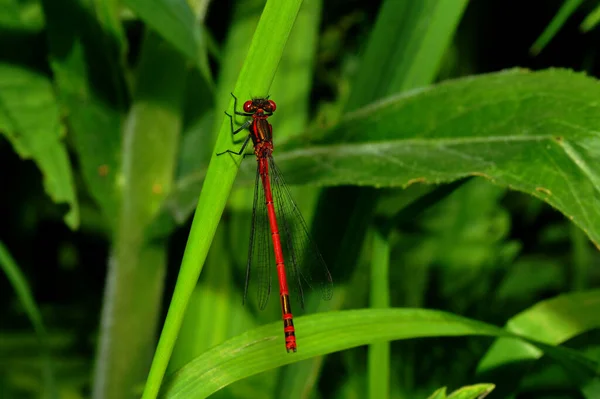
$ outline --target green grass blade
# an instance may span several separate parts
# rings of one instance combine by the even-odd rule
[[[431,1],[427,8],[427,12],[420,15],[420,19],[412,23],[419,25],[411,32],[411,36],[407,39],[412,59],[409,64],[405,66],[406,70],[398,74],[398,82],[391,82],[390,86],[394,88],[399,87],[402,91],[425,85],[434,81],[446,52],[453,38],[459,23],[468,4],[468,0],[441,0]],[[412,4],[419,4],[418,1]]]
[[[201,271],[241,160],[228,156],[217,157],[214,154],[211,160],[193,221],[176,286],[143,395],[143,399],[154,399],[157,394],[180,328],[187,304],[192,294]],[[258,25],[247,57],[233,92],[240,98],[267,95],[286,42],[301,4],[298,0],[285,1],[269,0],[266,5]],[[216,148],[217,152],[234,146],[231,135],[229,120],[224,115]],[[229,102],[233,107],[233,99]]]
[[[439,66],[468,2],[464,0],[425,0],[416,2],[389,0],[383,3],[375,26],[372,33],[346,108],[347,111],[351,111],[385,96],[432,83],[438,71]]]
[[[318,47],[319,33],[319,25],[321,18],[322,0],[304,0],[284,52],[281,63],[274,80],[271,90],[272,98],[276,101],[278,106],[276,120],[276,137],[277,143],[294,134],[298,134],[306,128],[310,115],[310,100],[315,60]]]
[[[160,35],[182,54],[197,65],[205,80],[212,86],[212,79],[208,62],[206,33],[202,30],[197,17],[204,19],[206,4],[197,0],[192,3],[185,0],[157,0],[153,1],[137,0],[125,0],[124,4],[131,8],[145,23]]]
[[[120,51],[121,59],[122,63],[126,61],[127,44],[127,37],[119,15],[121,5],[119,0],[94,0],[96,14],[99,21],[107,35],[109,37],[115,42],[117,47]]]
[[[216,138],[221,131],[223,112],[231,110],[231,98],[230,94],[238,81],[240,74],[240,70],[247,56],[259,21],[266,2],[263,0],[245,0],[236,2],[235,6],[232,11],[232,20],[225,43],[223,47],[221,56],[222,60],[220,67],[216,93],[216,97],[214,101],[215,113],[213,133],[213,139],[216,140]],[[194,190],[196,193],[202,184],[201,180]],[[245,101],[246,97],[240,97],[240,101]],[[195,201],[193,205],[197,205]]]
[[[28,283],[25,277],[5,246],[1,241],[0,244],[0,265],[14,289],[26,313],[39,337],[46,336],[46,329],[43,323],[41,314],[32,293]]]
[[[230,340],[210,350],[184,367],[172,377],[163,389],[161,397],[165,399],[182,398],[204,398],[233,382],[267,370],[321,355],[376,342],[424,337],[467,336],[471,335],[518,338],[519,336],[497,327],[444,312],[431,310],[406,309],[379,309],[357,310],[315,314],[310,316],[298,317],[295,324],[299,333],[298,340],[298,352],[292,355],[282,350],[283,340],[280,329],[280,322],[270,324],[247,332]],[[588,374],[596,373],[597,363],[586,360],[577,352],[571,350],[540,345],[560,362],[569,360],[582,365]]]
[[[42,366],[44,385],[44,394],[43,398],[53,399],[59,397],[56,388],[52,362],[49,355],[47,345],[47,331],[43,322],[41,313],[29,286],[27,280],[4,244],[0,240],[0,265],[14,289],[20,302],[33,326],[41,346]]]
[[[238,333],[234,325],[238,322],[247,320],[248,307],[241,307],[241,296],[232,294],[233,286],[232,278],[234,262],[228,260],[232,259],[232,253],[239,253],[235,244],[225,238],[227,229],[237,224],[237,209],[245,204],[249,204],[248,198],[252,198],[252,192],[245,193],[233,192],[228,201],[229,207],[234,210],[228,223],[220,225],[212,242],[204,268],[206,269],[194,291],[186,313],[167,373],[180,367],[213,346]],[[208,144],[214,142],[221,128],[224,114],[231,100],[230,94],[236,82],[265,4],[262,0],[245,0],[236,2],[222,53],[222,62],[220,66],[216,99],[204,93],[204,99],[198,97],[193,105],[198,108],[214,108],[213,128],[205,130],[196,142],[206,147],[201,149],[206,164],[214,152],[214,148]],[[188,209],[192,210],[197,203],[199,187],[197,187],[188,198]],[[200,165],[196,168],[185,167],[184,177],[196,175]],[[190,157],[195,162],[199,162],[198,150],[195,146]],[[246,253],[248,242],[244,239],[240,253]],[[206,324],[207,319],[212,321]]]
[[[125,0],[122,2],[141,18],[145,23],[168,41],[173,47],[177,49],[190,60],[195,61],[198,59],[200,44],[200,38],[201,32],[191,8],[186,0],[157,0],[150,2],[143,0]]]
[[[224,232],[229,225],[221,225],[217,230],[206,261],[205,269],[188,305],[183,323],[169,365],[167,374],[180,368],[194,358],[200,355],[210,348],[241,332],[234,327],[236,321],[245,320],[242,312],[248,312],[248,307],[241,307],[241,294],[234,287],[232,280],[233,268],[231,262],[223,262],[228,256],[229,245]],[[210,323],[205,322],[210,319]]]
[[[600,4],[598,4],[594,10],[592,10],[584,20],[581,25],[580,28],[583,32],[588,32],[594,28],[600,21]]]
[[[380,308],[388,308],[390,303],[390,288],[389,273],[390,253],[391,249],[389,241],[389,234],[375,229],[372,233],[373,240],[372,245],[370,297],[370,307],[375,309]],[[384,399],[389,397],[390,381],[390,361],[391,355],[389,342],[380,342],[371,344],[368,349],[368,376],[369,398],[379,398]]]
[[[64,218],[66,224],[72,228],[77,228],[79,224],[79,205],[76,197],[73,174],[66,146],[62,139],[64,128],[61,122],[59,106],[51,84],[47,77],[23,67],[4,63],[0,63],[0,133],[7,137],[16,152],[21,158],[34,160],[44,177],[44,187],[49,196],[57,203],[67,203],[70,209]]]
[[[547,45],[557,33],[571,15],[573,14],[583,1],[584,0],[565,0],[560,9],[547,27],[530,48],[530,52],[534,55],[539,54]]]

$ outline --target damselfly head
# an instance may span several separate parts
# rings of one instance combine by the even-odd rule
[[[273,113],[276,109],[276,103],[272,100],[267,99],[269,98],[256,98],[251,100],[246,101],[243,106],[244,112],[249,113]]]

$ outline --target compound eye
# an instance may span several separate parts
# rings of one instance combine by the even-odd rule
[[[271,108],[271,112],[274,112],[276,109],[276,103],[272,100],[268,100],[269,104]]]
[[[254,103],[250,100],[249,100],[245,102],[243,106],[244,111],[248,113],[252,112],[253,104]]]

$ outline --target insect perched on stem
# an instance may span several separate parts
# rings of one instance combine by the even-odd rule
[[[231,154],[242,155],[250,140],[253,142],[257,163],[252,220],[244,296],[246,301],[250,282],[256,280],[256,285],[259,309],[264,309],[267,305],[271,289],[272,264],[275,263],[279,284],[279,290],[283,319],[286,348],[288,352],[297,350],[297,346],[288,285],[288,274],[290,279],[290,284],[297,295],[301,307],[304,308],[304,296],[305,288],[318,289],[321,293],[321,297],[326,300],[332,298],[332,282],[331,275],[317,247],[309,234],[307,225],[292,197],[288,188],[272,157],[273,149],[273,129],[268,119],[276,110],[275,102],[267,98],[256,98],[243,103],[243,112],[237,111],[237,98],[233,94],[235,115],[250,117],[238,129],[234,129],[233,116],[229,115],[233,135],[248,129],[249,134],[239,151],[227,150],[216,155]],[[285,242],[285,252],[281,243]],[[268,242],[272,242],[272,251]]]

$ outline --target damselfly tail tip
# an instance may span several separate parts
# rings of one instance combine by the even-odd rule
[[[286,342],[286,349],[289,354],[291,352],[294,353],[297,351],[297,345],[295,339],[292,339],[296,337],[287,337]]]

